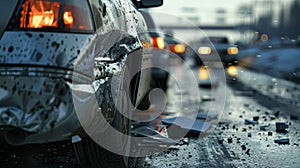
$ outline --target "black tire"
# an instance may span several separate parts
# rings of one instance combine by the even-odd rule
[[[167,78],[165,78],[163,79],[157,80],[157,82],[158,88],[162,89],[165,93],[167,90]]]
[[[195,54],[194,59],[195,66],[199,66],[203,65],[203,61],[201,59],[197,54],[196,56]]]
[[[166,74],[165,77],[158,79],[153,79],[153,84],[152,84],[153,86],[151,87],[155,88],[159,88],[163,90],[165,93],[167,90],[168,78],[168,74]]]
[[[74,149],[75,153],[80,165],[85,168],[123,168],[128,167],[129,159],[131,158],[119,155],[108,150],[99,145],[95,142],[89,137],[86,137],[79,142],[74,143]],[[111,124],[112,127],[121,133],[128,135],[130,135],[131,123],[129,119],[125,117],[116,109],[114,119]],[[117,148],[122,149],[126,148],[127,150],[130,146],[130,140],[120,139],[120,136],[115,138],[102,138],[107,143],[113,144]],[[122,91],[122,96],[130,95],[124,91],[124,88],[128,87],[128,82],[124,80]],[[98,137],[112,137],[111,132],[105,131]],[[128,99],[125,99],[121,101],[123,108],[128,108],[125,110],[129,110],[129,106],[126,106]]]
[[[127,167],[128,161],[129,158],[114,153],[105,149],[93,141],[90,137],[86,137],[81,141],[77,143],[74,144],[75,153],[80,165],[84,168],[123,168]],[[116,129],[120,130],[119,131],[125,133],[122,130],[122,125],[125,126],[129,126],[129,121],[128,124],[123,123],[122,120],[124,121],[125,120],[123,116],[119,113],[117,113],[115,119],[111,125]],[[116,142],[111,142],[118,146],[117,141],[121,141],[119,143],[120,147],[124,147],[122,145],[122,140],[119,140],[115,139]],[[104,135],[102,136],[105,136],[105,132],[103,133]]]

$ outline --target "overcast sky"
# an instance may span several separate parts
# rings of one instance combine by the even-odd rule
[[[286,3],[293,0],[164,0],[164,5],[161,7],[151,9],[153,17],[157,25],[164,26],[181,26],[185,25],[190,27],[205,26],[210,26],[219,25],[224,26],[228,25],[235,26],[241,24],[254,23],[259,16],[263,15],[268,11],[272,10],[274,18],[274,23],[276,23],[279,16],[279,9]],[[205,33],[209,35],[217,35],[228,36],[234,41],[240,40],[241,37],[244,37],[244,34],[241,34],[237,31],[211,31],[205,30]],[[185,30],[174,30],[174,34],[175,34],[191,38],[195,37],[196,32],[188,32]],[[253,7],[253,15],[243,15],[239,14],[239,10],[241,6]]]
[[[251,0],[164,0],[164,5],[161,7],[151,9],[153,17],[158,25],[186,25],[192,27],[200,25],[214,25],[218,24],[225,25],[235,25],[239,22],[241,18],[237,14],[239,7],[244,4],[249,5],[251,2]],[[205,35],[198,30],[194,31],[178,30],[174,30],[173,33],[181,39],[198,39],[204,35]],[[205,31],[205,33],[210,34],[224,36],[228,36],[232,41],[236,41],[233,39],[237,39],[241,36],[238,33],[229,31],[223,32],[225,31],[212,31],[214,32]],[[220,16],[225,18],[224,23],[221,23],[216,19]],[[224,9],[225,13],[221,14],[217,14],[216,10]]]
[[[226,23],[231,24],[236,23],[238,20],[237,12],[239,7],[244,4],[250,4],[252,0],[164,0],[164,5],[161,7],[155,8],[152,10],[167,13],[171,15],[175,15],[179,17],[195,19],[197,18],[199,19],[194,21],[199,23],[206,24],[214,24],[217,22],[216,19],[218,15],[216,12],[219,9],[224,9],[226,13],[222,15],[226,18]],[[162,17],[158,20],[160,21],[168,23],[174,21],[174,19],[167,18]]]

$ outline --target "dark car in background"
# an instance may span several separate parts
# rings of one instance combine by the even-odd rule
[[[150,54],[146,52],[142,42],[150,42],[149,36],[144,33],[147,29],[144,19],[137,8],[142,8],[158,6],[162,4],[162,0],[142,0],[133,2],[128,0],[1,0],[0,5],[1,10],[0,41],[0,116],[1,146],[14,146],[19,147],[30,144],[45,144],[63,141],[70,143],[72,141],[78,161],[84,167],[125,167],[127,160],[122,156],[105,149],[91,139],[82,124],[88,124],[92,127],[97,126],[97,119],[100,115],[95,111],[91,111],[90,103],[93,98],[89,94],[94,95],[99,109],[109,124],[121,133],[130,134],[130,120],[118,111],[126,108],[117,109],[112,98],[113,94],[117,95],[117,102],[121,102],[125,93],[129,97],[135,108],[149,91],[150,72],[141,70],[144,65],[150,66],[149,58]],[[116,138],[105,139],[108,133],[104,131],[99,136],[105,141],[113,141],[116,148],[124,148],[124,143],[122,139]],[[75,109],[75,102],[80,103],[83,110]],[[112,84],[113,77],[123,82]],[[87,123],[83,123],[79,117],[85,117]],[[25,165],[21,162],[19,166],[29,167],[33,165]],[[84,86],[91,86],[92,91],[83,87]],[[31,158],[35,156],[31,154],[25,157]],[[5,161],[1,154],[1,161]],[[38,167],[45,167],[40,163]],[[5,163],[1,163],[5,168]]]
[[[165,37],[164,34],[155,23],[149,11],[143,9],[142,14],[144,17],[147,24],[148,30],[150,32],[148,32],[151,37],[151,46],[152,60],[153,68],[151,69],[152,73],[152,82],[153,87],[161,88],[162,90],[166,91],[167,87],[169,73],[168,72],[169,56],[168,47],[165,41]]]
[[[237,46],[230,44],[229,40],[227,37],[223,36],[213,36],[205,38],[204,38],[199,41],[192,42],[191,45],[193,47],[194,51],[194,58],[195,62],[198,66],[203,64],[203,60],[210,61],[217,61],[219,56],[222,62],[225,66],[238,63],[238,54],[239,50],[238,50]]]

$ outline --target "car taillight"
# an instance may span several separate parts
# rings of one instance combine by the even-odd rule
[[[165,43],[163,38],[159,37],[153,37],[151,41],[154,48],[163,49],[165,48]]]
[[[186,48],[184,44],[169,44],[168,47],[169,51],[179,54],[181,54],[185,52]]]
[[[22,8],[20,22],[20,27],[23,28],[34,28],[53,27],[58,27],[58,16],[60,5],[60,3],[56,2],[33,1],[28,0],[22,4]]]
[[[22,7],[20,13],[21,15],[19,19],[19,28],[26,29],[59,29],[57,28],[72,30],[85,30],[89,31],[94,29],[93,28],[91,13],[88,5],[86,1],[72,0],[23,0]]]

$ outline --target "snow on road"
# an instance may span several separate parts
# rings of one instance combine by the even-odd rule
[[[274,48],[266,49],[250,48],[252,49],[242,50],[240,53],[241,61],[242,65],[255,70],[256,70],[260,72],[263,72],[273,76],[288,79],[299,81],[300,79],[300,48]]]

